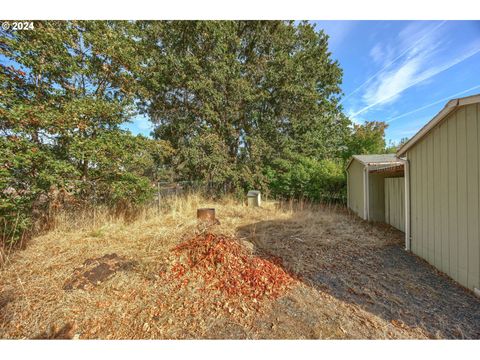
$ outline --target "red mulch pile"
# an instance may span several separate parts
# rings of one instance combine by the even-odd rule
[[[250,299],[255,302],[266,297],[275,298],[285,292],[295,279],[281,267],[281,259],[266,259],[254,256],[236,240],[222,235],[216,235],[208,233],[199,235],[175,247],[172,251],[178,256],[178,260],[171,269],[171,277],[181,281],[181,285],[186,286],[191,280],[202,280],[204,284],[203,290],[213,288],[219,290],[230,297]]]

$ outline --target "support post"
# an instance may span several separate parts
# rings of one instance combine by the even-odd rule
[[[410,176],[408,156],[406,155],[404,162],[404,166],[405,188],[405,250],[410,251],[411,249],[411,241],[410,218]]]
[[[368,165],[365,165],[364,170],[364,220],[369,220],[369,180]]]
[[[347,208],[351,209],[350,208],[349,191],[349,185],[350,187],[349,181],[349,177],[348,168],[346,171],[347,188]]]

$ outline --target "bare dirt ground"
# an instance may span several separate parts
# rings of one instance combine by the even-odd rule
[[[184,199],[175,199],[166,203],[160,215],[151,210],[132,223],[101,213],[59,217],[56,229],[32,240],[26,249],[10,255],[6,264],[0,271],[0,338],[201,339],[209,338],[248,339],[325,339],[480,338],[480,300],[419,258],[403,250],[403,234],[390,227],[366,223],[339,207],[265,203],[261,209],[252,209],[232,200],[213,203],[194,195]],[[180,267],[178,255],[172,250],[204,230],[216,234],[222,234],[240,244],[242,257],[247,263],[267,265],[272,278],[266,279],[261,272],[249,280],[249,292],[257,283],[270,290],[267,280],[276,283],[280,274],[289,273],[294,280],[272,292],[273,296],[239,297],[211,286],[201,277],[189,277],[190,272]],[[214,206],[221,224],[200,230],[195,218],[195,208]],[[219,274],[225,277],[225,269],[218,268]]]

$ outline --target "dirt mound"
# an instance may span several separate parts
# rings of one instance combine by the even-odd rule
[[[243,298],[256,302],[266,297],[275,298],[285,292],[295,279],[283,269],[279,258],[260,258],[249,253],[248,249],[240,244],[237,240],[225,236],[208,233],[199,235],[171,249],[178,259],[171,268],[170,278],[180,280],[181,285],[187,285],[191,281],[199,281],[204,284],[202,290],[215,288],[231,298]]]
[[[119,270],[131,270],[136,264],[136,262],[127,259],[114,253],[105,255],[99,258],[87,259],[81,267],[75,269],[72,275],[65,283],[63,287],[64,290],[82,289],[87,290],[92,288],[107,280]]]

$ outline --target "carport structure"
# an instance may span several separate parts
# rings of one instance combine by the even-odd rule
[[[406,207],[407,215],[405,219],[406,249],[415,253],[464,286],[480,294],[480,94],[471,96],[450,100],[439,113],[398,150],[396,155],[404,159],[406,166],[406,178],[409,183]]]
[[[405,233],[405,247],[480,296],[480,94],[471,96],[450,100],[440,112],[394,154],[386,155],[354,155],[347,166],[347,189],[348,206],[364,220],[387,222]]]
[[[354,155],[347,165],[346,169],[347,175],[347,201],[348,207],[365,220],[370,221],[386,222],[399,229],[404,231],[405,197],[404,161],[396,157],[396,154],[380,154],[378,155]]]

